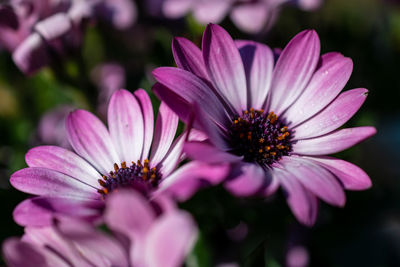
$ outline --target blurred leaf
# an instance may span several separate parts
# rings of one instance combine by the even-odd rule
[[[326,1],[326,2],[322,11],[322,15],[321,19],[325,20],[329,24],[334,25],[336,24],[351,32],[356,35],[364,34],[365,32],[369,32],[376,22],[376,20],[379,16],[381,1],[371,0],[354,0],[350,1],[346,0],[336,0],[334,1]]]
[[[102,39],[100,35],[97,30],[93,28],[89,28],[86,33],[85,35],[85,39],[84,46],[82,50],[84,60],[88,68],[91,69],[99,63],[104,61],[104,55],[105,53]]]
[[[186,16],[186,21],[189,32],[193,34],[195,36],[202,36],[203,33],[206,27],[205,25],[199,24],[195,18],[194,18],[192,14]]]
[[[18,104],[16,99],[14,93],[7,88],[2,86],[0,86],[0,117],[14,117],[18,112]]]
[[[389,17],[390,29],[392,37],[393,40],[395,44],[394,47],[395,48],[399,49],[400,45],[400,10],[395,10],[397,11],[390,12]]]
[[[270,260],[266,260],[265,265],[267,267],[280,267],[283,265],[280,265],[277,261],[273,259],[268,259]]]
[[[15,138],[17,142],[25,143],[28,139],[33,129],[32,123],[30,121],[21,119],[21,120],[16,121],[14,125],[15,125],[15,129],[14,134],[15,134],[14,138]]]
[[[212,266],[211,261],[211,257],[210,252],[208,248],[205,243],[204,239],[201,233],[199,233],[197,242],[196,242],[195,246],[192,251],[188,256],[186,261],[186,265],[189,267],[195,267]]]
[[[65,62],[65,69],[68,75],[71,77],[77,78],[79,75],[79,69],[76,63],[76,62],[69,60]]]

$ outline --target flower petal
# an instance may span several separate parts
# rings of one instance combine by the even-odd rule
[[[267,24],[268,20],[272,18],[272,13],[276,7],[266,4],[265,1],[261,3],[252,3],[239,5],[233,8],[230,14],[230,18],[239,29],[246,32],[255,34],[261,32],[265,28],[267,28]]]
[[[121,163],[110,136],[103,123],[95,116],[89,112],[84,110],[76,110],[67,117],[66,124],[67,132],[70,143],[76,152],[92,164],[93,164],[96,169],[103,174],[107,174],[113,167],[114,163]]]
[[[132,26],[137,18],[138,13],[137,8],[135,2],[127,0],[106,0],[99,3],[104,5],[104,18],[110,20],[115,28],[119,30],[125,30]]]
[[[209,163],[237,162],[241,161],[243,157],[237,156],[227,152],[225,152],[218,148],[212,145],[207,142],[198,142],[195,141],[191,142],[187,142],[184,146],[184,151],[189,158]]]
[[[56,255],[69,263],[69,266],[86,266],[88,263],[81,253],[59,234],[54,227],[26,227],[25,230],[24,240],[45,249],[46,253],[48,251]]]
[[[161,216],[153,225],[146,240],[145,247],[145,254],[144,256],[149,267],[168,267],[181,266],[183,263],[185,258],[192,249],[197,238],[198,232],[196,225],[191,216],[187,212],[179,211],[174,212],[169,212]]]
[[[54,266],[67,267],[71,265],[58,257],[53,253],[51,253],[42,248],[16,238],[9,238],[3,243],[2,250],[4,254],[5,260],[9,266],[15,267],[19,267],[32,266],[38,266],[49,267]]]
[[[196,161],[192,161],[181,167],[163,180],[160,184],[155,194],[156,197],[161,194],[172,195],[176,199],[180,201],[185,201],[191,197],[196,192],[200,189],[206,186],[215,185],[219,183],[227,176],[229,169],[228,164],[211,165]]]
[[[227,142],[227,129],[220,127],[208,118],[204,111],[200,107],[197,103],[194,103],[192,110],[194,118],[193,127],[196,127],[206,135],[211,143],[220,149],[225,151],[230,149],[230,146]]]
[[[358,110],[364,102],[368,94],[368,90],[361,88],[355,89],[344,92],[338,96],[335,100],[319,113],[307,121],[292,129],[295,131],[295,140],[302,139],[319,136],[326,134],[338,128],[348,121]]]
[[[186,70],[204,79],[208,79],[208,75],[205,67],[203,58],[201,50],[197,46],[187,39],[180,37],[175,37],[172,43],[172,49],[174,58],[176,63],[179,68]]]
[[[248,94],[248,108],[262,109],[269,91],[272,78],[272,74],[274,65],[274,56],[271,49],[267,46],[253,41],[235,41],[241,55],[246,75]]]
[[[155,83],[152,89],[156,96],[169,106],[179,117],[181,120],[187,124],[189,124],[190,121],[192,117],[191,111],[192,107],[190,103],[179,95],[162,84],[160,83]]]
[[[159,172],[165,177],[171,178],[169,176],[176,168],[179,163],[187,157],[183,152],[183,148],[185,144],[185,142],[190,141],[204,141],[206,138],[205,134],[201,132],[194,129],[191,129],[188,137],[187,135],[187,131],[183,133],[175,140],[170,149],[164,158],[159,164]]]
[[[349,162],[331,157],[307,157],[307,158],[316,162],[326,168],[330,171],[341,181],[343,185],[346,190],[365,190],[371,187],[372,185],[371,181],[369,177],[362,169],[355,165]]]
[[[138,101],[140,105],[142,113],[143,118],[144,130],[144,137],[143,148],[141,156],[141,160],[143,161],[149,157],[150,148],[152,143],[154,130],[154,116],[153,107],[150,99],[147,93],[144,89],[139,89],[134,92],[134,94]]]
[[[80,1],[78,2],[73,2],[73,3],[70,7],[67,14],[69,19],[72,23],[74,25],[81,25],[86,20],[90,19],[92,15],[92,7],[91,3],[85,1],[85,2]]]
[[[25,157],[26,162],[29,167],[40,167],[49,169],[60,172],[64,174],[72,177],[95,188],[99,188],[98,180],[101,176],[92,166],[83,159],[74,153],[66,149],[60,147],[52,146],[40,146],[29,150]]]
[[[81,221],[62,218],[63,219],[58,220],[56,226],[59,234],[73,244],[74,248],[78,249],[81,255],[84,255],[85,259],[94,266],[129,266],[127,251],[123,246],[122,243],[115,239],[111,236],[99,231],[92,225]]]
[[[267,176],[267,184],[266,184],[264,189],[262,193],[261,194],[266,197],[273,195],[279,188],[280,184],[278,179],[274,178],[273,173],[271,173],[271,177]]]
[[[164,15],[168,18],[179,18],[185,15],[189,11],[192,6],[193,1],[189,0],[166,0],[168,1],[163,1],[162,6],[162,10]]]
[[[151,153],[151,157],[150,161],[154,166],[158,164],[164,157],[170,148],[175,136],[179,120],[178,116],[164,103],[162,102],[159,108],[159,112],[157,117],[155,133]]]
[[[238,114],[240,114],[247,108],[247,101],[246,78],[242,60],[235,44],[231,37],[222,27],[213,24],[209,24],[204,32],[202,45],[204,61],[210,78],[218,91],[223,97],[226,102],[231,104]]]
[[[255,164],[247,163],[241,163],[243,164],[236,165],[233,169],[231,175],[235,177],[225,183],[225,188],[232,193],[237,196],[249,196],[257,193],[263,186],[267,182],[266,172],[259,166]]]
[[[286,194],[286,199],[289,206],[298,221],[307,226],[311,226],[315,223],[317,216],[318,209],[318,205],[317,198],[310,192],[303,187],[303,186],[293,174],[286,171],[282,169],[275,168],[273,172],[273,178],[278,179],[283,188],[283,189]]]
[[[66,34],[71,30],[72,26],[71,21],[68,16],[64,13],[57,13],[44,19],[40,21],[35,25],[34,30],[40,34],[42,38],[49,42],[57,38],[59,38]]]
[[[163,177],[167,177],[177,166],[181,160],[182,159],[183,147],[187,137],[187,132],[184,132],[176,139],[165,156],[159,164],[159,170]]]
[[[336,153],[344,150],[353,146],[358,143],[375,134],[377,130],[373,127],[366,126],[364,127],[360,127],[348,128],[340,130],[334,132],[320,137],[302,140],[298,140],[293,146],[293,153],[305,155],[324,155]]]
[[[274,112],[279,115],[291,105],[303,91],[303,90],[310,80],[318,63],[320,51],[320,42],[317,33],[312,30],[306,30],[296,35],[289,43],[282,52],[276,64],[273,74],[271,89],[270,107],[265,109]]]
[[[207,1],[202,1],[194,0],[193,13],[193,15],[198,22],[204,25],[208,23],[218,23],[222,21],[228,12],[232,4],[232,0],[223,0],[213,1],[215,0]]]
[[[119,152],[119,157],[121,161],[130,162],[140,159],[142,152],[144,140],[144,127],[142,111],[140,106],[136,99],[129,91],[121,89],[117,91],[112,95],[108,108],[108,122],[110,134],[115,146]]]
[[[24,192],[36,195],[51,196],[59,196],[82,199],[99,199],[99,195],[96,191],[96,189],[72,177],[53,170],[42,168],[25,168],[14,173],[10,179],[11,184],[17,189]]]
[[[306,11],[311,11],[316,9],[320,7],[322,3],[322,1],[320,0],[299,0],[295,2],[300,8]]]
[[[30,75],[37,71],[46,65],[50,62],[50,57],[46,48],[45,42],[38,33],[33,33],[26,38],[25,38],[23,42],[13,51],[12,57],[14,62],[18,67],[24,74]]]
[[[342,187],[340,184],[332,174],[324,168],[319,165],[309,160],[301,158],[295,157],[286,157],[285,161],[284,166],[287,171],[292,173],[303,185],[307,189],[311,191],[312,193],[326,202],[332,205],[343,207],[345,203],[346,198]]]
[[[52,224],[54,217],[60,214],[78,218],[82,220],[93,222],[94,220],[99,219],[103,205],[103,202],[99,200],[90,200],[56,197],[35,197],[23,201],[13,210],[13,218],[20,226],[47,226]]]
[[[106,203],[106,208],[104,217],[107,224],[110,228],[126,235],[134,240],[136,238],[141,238],[146,235],[147,232],[150,228],[155,218],[155,214],[147,199],[144,198],[139,192],[132,190],[119,190],[118,192],[114,192],[108,196]]]
[[[319,65],[310,82],[307,86],[303,93],[289,109],[285,113],[285,117],[292,127],[297,125],[313,116],[329,104],[339,93],[344,87],[349,79],[352,72],[353,66],[352,60],[339,53],[333,52],[322,55]]]
[[[181,69],[168,67],[162,67],[154,70],[153,74],[156,80],[168,88],[188,102],[192,104],[197,102],[207,115],[207,118],[212,120],[221,125],[227,126],[230,122],[230,120],[222,104],[212,90],[203,80],[191,73]],[[171,106],[174,104],[170,103],[168,104]]]

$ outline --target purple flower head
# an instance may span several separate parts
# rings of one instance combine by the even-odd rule
[[[187,13],[192,12],[195,19],[200,23],[205,25],[208,23],[219,23],[229,14],[231,19],[240,30],[250,33],[257,33],[268,29],[274,22],[282,5],[288,3],[294,4],[304,10],[310,11],[319,7],[323,0],[217,0],[219,1],[211,0],[152,0],[148,2],[148,8],[151,14],[155,15],[160,13],[169,18],[178,18],[182,17]]]
[[[71,146],[75,152],[56,146],[41,146],[31,149],[26,155],[26,161],[29,167],[16,172],[12,175],[10,182],[16,189],[38,196],[22,202],[14,211],[14,218],[20,225],[47,225],[54,215],[63,215],[81,218],[91,221],[98,219],[104,206],[104,201],[110,193],[125,187],[134,188],[147,197],[153,199],[171,195],[178,200],[184,200],[191,196],[198,188],[208,183],[215,184],[225,177],[227,166],[209,166],[199,162],[191,162],[177,169],[177,166],[183,158],[182,150],[185,139],[204,140],[203,135],[195,131],[185,132],[175,139],[179,118],[162,102],[154,128],[153,108],[149,97],[145,91],[141,89],[132,94],[125,90],[116,91],[111,98],[108,110],[108,128],[95,116],[86,110],[76,110],[69,115],[66,120],[67,137]]]
[[[338,53],[332,52],[320,56],[320,41],[315,31],[307,30],[300,33],[293,38],[281,53],[275,64],[272,50],[266,45],[250,41],[234,41],[224,29],[217,25],[210,24],[206,29],[203,38],[202,51],[189,41],[183,38],[176,38],[173,42],[173,51],[175,60],[179,68],[164,67],[154,70],[153,74],[158,82],[152,90],[175,111],[184,121],[188,120],[187,109],[196,108],[194,127],[206,133],[209,140],[198,142],[188,142],[183,149],[190,158],[205,162],[231,162],[233,168],[230,176],[225,184],[228,189],[238,196],[261,195],[267,196],[275,192],[280,185],[286,194],[288,203],[297,219],[304,224],[311,225],[315,222],[317,213],[317,197],[334,206],[343,206],[345,202],[344,190],[363,190],[371,187],[371,181],[365,172],[353,164],[326,155],[342,151],[375,134],[375,127],[338,128],[350,119],[365,101],[368,91],[362,88],[354,89],[340,93],[352,73],[352,60]]]
[[[80,47],[82,42],[85,23],[87,20],[104,19],[109,21],[118,29],[124,29],[132,25],[136,16],[136,8],[133,2],[129,0],[110,1],[104,0],[65,0],[61,1],[39,0],[15,0],[7,4],[0,4],[0,15],[8,19],[0,19],[0,44],[11,52],[15,63],[21,71],[28,75],[32,74],[48,64],[56,57],[60,57],[64,55],[66,51]]]
[[[21,239],[13,238],[6,240],[3,245],[3,252],[7,262],[11,267],[34,266],[138,266],[170,267],[180,266],[193,247],[197,237],[197,228],[195,223],[188,213],[175,209],[159,214],[143,196],[136,192],[124,190],[110,196],[107,200],[105,219],[108,228],[120,238],[116,238],[97,230],[92,226],[81,221],[77,221],[66,218],[59,219],[54,225],[45,227],[25,227],[25,234]]]

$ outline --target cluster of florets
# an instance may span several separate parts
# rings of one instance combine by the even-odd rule
[[[245,110],[242,115],[234,119],[230,130],[231,144],[233,148],[232,152],[238,155],[243,156],[245,161],[258,163],[262,166],[268,166],[277,161],[283,156],[288,155],[292,151],[291,134],[287,126],[285,126],[273,112],[266,113],[262,110],[255,110],[252,108],[249,110]]]
[[[127,167],[126,162],[122,162],[120,167],[114,162],[114,171],[112,171],[107,175],[103,175],[102,178],[98,180],[99,184],[104,188],[97,191],[104,196],[116,189],[126,187],[133,187],[139,189],[143,189],[147,191],[147,189],[157,187],[161,179],[161,175],[158,171],[156,167],[149,167],[149,160],[146,159],[143,165],[139,159],[136,164],[134,161],[131,166]]]

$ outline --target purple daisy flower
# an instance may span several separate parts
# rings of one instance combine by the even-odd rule
[[[153,108],[149,97],[145,91],[141,89],[132,94],[125,90],[116,91],[111,98],[108,110],[108,119],[109,131],[96,116],[86,110],[76,110],[69,115],[66,120],[67,137],[71,146],[75,152],[56,146],[41,146],[31,149],[26,155],[26,161],[29,167],[15,172],[11,177],[10,182],[16,189],[38,196],[27,200],[19,204],[14,211],[14,218],[20,225],[45,225],[51,222],[53,215],[67,215],[92,221],[98,218],[104,206],[104,200],[109,193],[124,187],[135,188],[151,199],[172,194],[177,200],[184,200],[191,196],[198,188],[208,183],[215,184],[226,176],[227,166],[209,166],[202,163],[192,162],[175,169],[183,158],[182,150],[185,139],[205,140],[199,132],[191,131],[190,136],[186,131],[175,139],[179,119],[165,104],[161,103],[154,130]]]
[[[231,174],[225,186],[236,195],[243,196],[258,194],[269,196],[281,185],[287,196],[287,201],[296,218],[304,224],[311,225],[315,222],[317,213],[317,197],[332,205],[341,206],[345,204],[344,190],[363,190],[371,187],[371,181],[365,172],[349,162],[326,156],[346,149],[375,134],[377,130],[373,127],[361,127],[338,129],[353,116],[366,99],[368,91],[362,88],[354,89],[340,93],[351,75],[353,62],[339,53],[332,52],[320,56],[320,41],[315,31],[307,30],[300,33],[293,38],[281,53],[275,64],[272,50],[266,45],[250,41],[233,41],[229,34],[221,26],[211,24],[206,28],[203,38],[202,51],[189,41],[183,38],[176,38],[173,42],[173,51],[175,60],[179,68],[164,67],[154,70],[153,74],[158,82],[153,88],[156,94],[176,112],[184,121],[188,121],[187,110],[194,107],[196,116],[193,126],[208,134],[208,141],[190,142],[183,148],[189,157],[205,162],[231,162],[233,167]]]
[[[269,28],[274,23],[277,16],[282,5],[289,3],[295,5],[303,10],[311,11],[318,8],[321,4],[322,0],[221,0],[217,1],[213,0],[151,0],[147,2],[149,12],[154,15],[162,14],[168,18],[179,18],[190,12],[192,12],[195,19],[200,23],[205,25],[208,23],[220,23],[228,14],[238,28],[249,33],[258,33]]]
[[[174,209],[161,213],[142,196],[134,191],[130,192],[122,190],[122,191],[112,195],[107,200],[105,216],[105,221],[109,229],[113,231],[119,236],[123,235],[129,242],[122,242],[122,238],[118,239],[97,230],[91,225],[82,222],[64,218],[59,220],[55,225],[44,227],[26,227],[24,236],[20,239],[16,238],[10,238],[3,243],[3,252],[8,265],[12,267],[33,266],[136,266],[170,267],[181,266],[185,258],[192,249],[197,237],[197,227],[191,216],[186,212]]]

